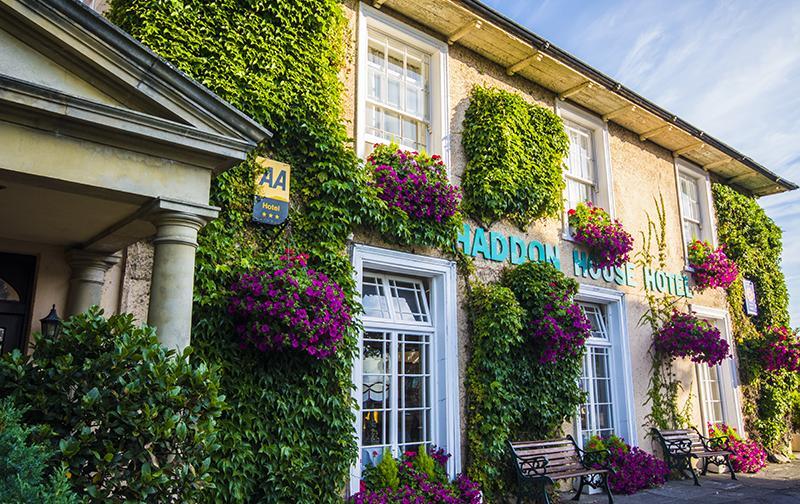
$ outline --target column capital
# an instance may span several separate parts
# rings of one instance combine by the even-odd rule
[[[100,305],[106,272],[120,261],[121,257],[120,253],[109,254],[81,249],[71,249],[65,253],[67,261],[71,269],[70,285],[65,313],[70,316],[84,311],[93,305]]]
[[[197,233],[210,219],[193,214],[178,211],[162,210],[149,215],[148,218],[156,227],[156,234],[153,240],[153,244],[166,244],[170,243],[188,245],[193,247],[197,247]]]
[[[104,276],[107,271],[121,260],[121,255],[119,252],[111,254],[80,249],[70,249],[65,252],[67,262],[72,271],[72,279],[76,279],[102,284],[104,283]]]

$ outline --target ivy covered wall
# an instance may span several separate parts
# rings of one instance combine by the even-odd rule
[[[241,351],[233,338],[234,330],[225,312],[228,289],[238,272],[270,268],[270,264],[288,246],[310,253],[312,264],[330,275],[352,295],[351,269],[344,250],[347,236],[362,219],[379,219],[380,205],[366,183],[367,175],[346,143],[347,137],[341,119],[339,71],[343,63],[344,19],[339,3],[334,0],[240,2],[235,0],[166,2],[153,0],[114,0],[108,17],[156,52],[275,133],[262,152],[293,166],[293,201],[288,224],[284,229],[260,228],[250,224],[255,167],[250,161],[217,177],[212,188],[211,203],[222,208],[220,218],[202,229],[197,257],[193,338],[196,356],[221,367],[221,388],[230,407],[220,422],[222,452],[213,461],[218,501],[277,502],[339,502],[357,451],[353,435],[354,405],[351,396],[351,366],[358,328],[352,327],[335,357],[321,360],[288,352],[275,354]]]
[[[728,302],[738,349],[740,374],[744,388],[745,403],[743,407],[748,432],[773,452],[783,451],[788,444],[791,426],[792,402],[797,400],[796,391],[800,383],[797,374],[784,371],[765,372],[761,367],[757,349],[763,338],[763,332],[770,326],[789,325],[788,296],[784,275],[781,269],[782,230],[769,218],[754,198],[741,193],[723,184],[713,184],[713,193],[719,241],[726,244],[728,254],[737,264],[743,277],[752,281],[755,285],[759,313],[754,318],[745,314],[743,305],[744,295],[742,282],[735,282],[728,290]]]

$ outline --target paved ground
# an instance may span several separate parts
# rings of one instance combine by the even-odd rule
[[[770,464],[756,475],[737,475],[738,480],[733,482],[727,474],[700,477],[701,488],[694,486],[691,480],[671,481],[662,487],[648,490],[629,496],[614,496],[615,504],[667,504],[693,502],[705,504],[731,503],[750,504],[762,503],[775,504],[800,504],[800,459],[787,464]],[[580,504],[602,504],[608,501],[604,493],[594,495],[584,495],[580,500]],[[571,494],[562,494],[561,503],[570,502]]]

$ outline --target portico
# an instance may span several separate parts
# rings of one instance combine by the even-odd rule
[[[271,133],[199,84],[190,79],[91,10],[72,1],[0,0],[0,195],[0,328],[0,352],[28,346],[30,333],[39,330],[38,322],[54,303],[62,317],[79,313],[96,304],[110,311],[126,311],[122,302],[128,246],[144,240],[153,244],[153,261],[146,321],[157,328],[160,340],[167,346],[182,350],[190,341],[194,260],[198,231],[218,214],[219,209],[209,204],[209,189],[213,176],[243,161]]]

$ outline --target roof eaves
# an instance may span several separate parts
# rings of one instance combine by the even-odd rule
[[[460,0],[463,5],[479,17],[486,19],[524,41],[535,47],[540,51],[582,74],[618,95],[667,122],[675,125],[752,169],[788,190],[798,189],[798,185],[779,176],[767,168],[677,116],[664,109],[565,51],[550,42],[477,0]]]

